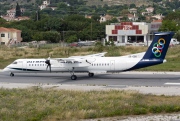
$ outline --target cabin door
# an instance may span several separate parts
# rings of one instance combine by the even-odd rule
[[[25,61],[22,61],[22,69],[23,71],[27,71],[27,61],[23,60]]]
[[[113,60],[110,61],[110,66],[111,70],[115,70],[115,61]]]

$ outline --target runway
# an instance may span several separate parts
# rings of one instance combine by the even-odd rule
[[[88,74],[86,73],[77,73],[77,80],[71,80],[70,77],[71,76],[70,73],[15,73],[15,76],[10,78],[9,73],[2,73],[1,71],[0,76],[0,82],[10,83],[24,83],[24,84],[28,83],[32,83],[53,84],[65,84],[92,85],[101,85],[99,86],[106,85],[113,85],[137,86],[163,86],[167,83],[180,83],[180,73],[178,72],[172,73],[174,72],[126,72],[115,74],[95,74],[95,76],[93,77],[88,77]]]

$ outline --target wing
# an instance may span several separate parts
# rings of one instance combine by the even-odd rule
[[[91,55],[79,56],[72,56],[68,58],[80,58],[93,57],[104,57],[107,52],[101,52],[103,53],[89,54]]]
[[[53,58],[53,60],[56,60],[59,64],[63,65],[64,68],[81,67],[86,67],[90,66],[91,63],[86,59],[74,58]]]
[[[64,68],[80,67],[87,67],[91,65],[91,63],[95,61],[96,59],[92,57],[104,57],[104,55],[108,52],[102,52],[104,53],[90,54],[92,55],[78,56],[72,56],[68,58],[54,58],[49,60],[53,63],[51,64],[57,65],[59,65],[57,64],[63,65]]]

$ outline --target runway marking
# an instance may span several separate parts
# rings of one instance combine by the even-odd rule
[[[110,88],[108,87],[113,88],[126,88],[128,86],[126,85],[109,85],[105,86],[107,87]]]
[[[163,84],[167,85],[171,85],[180,86],[180,83],[167,83],[169,82]]]

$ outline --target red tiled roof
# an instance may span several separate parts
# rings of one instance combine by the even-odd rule
[[[153,22],[162,22],[162,19],[158,19],[160,20],[153,20]]]
[[[17,29],[11,28],[10,28],[0,27],[0,32],[20,32],[22,31]]]

